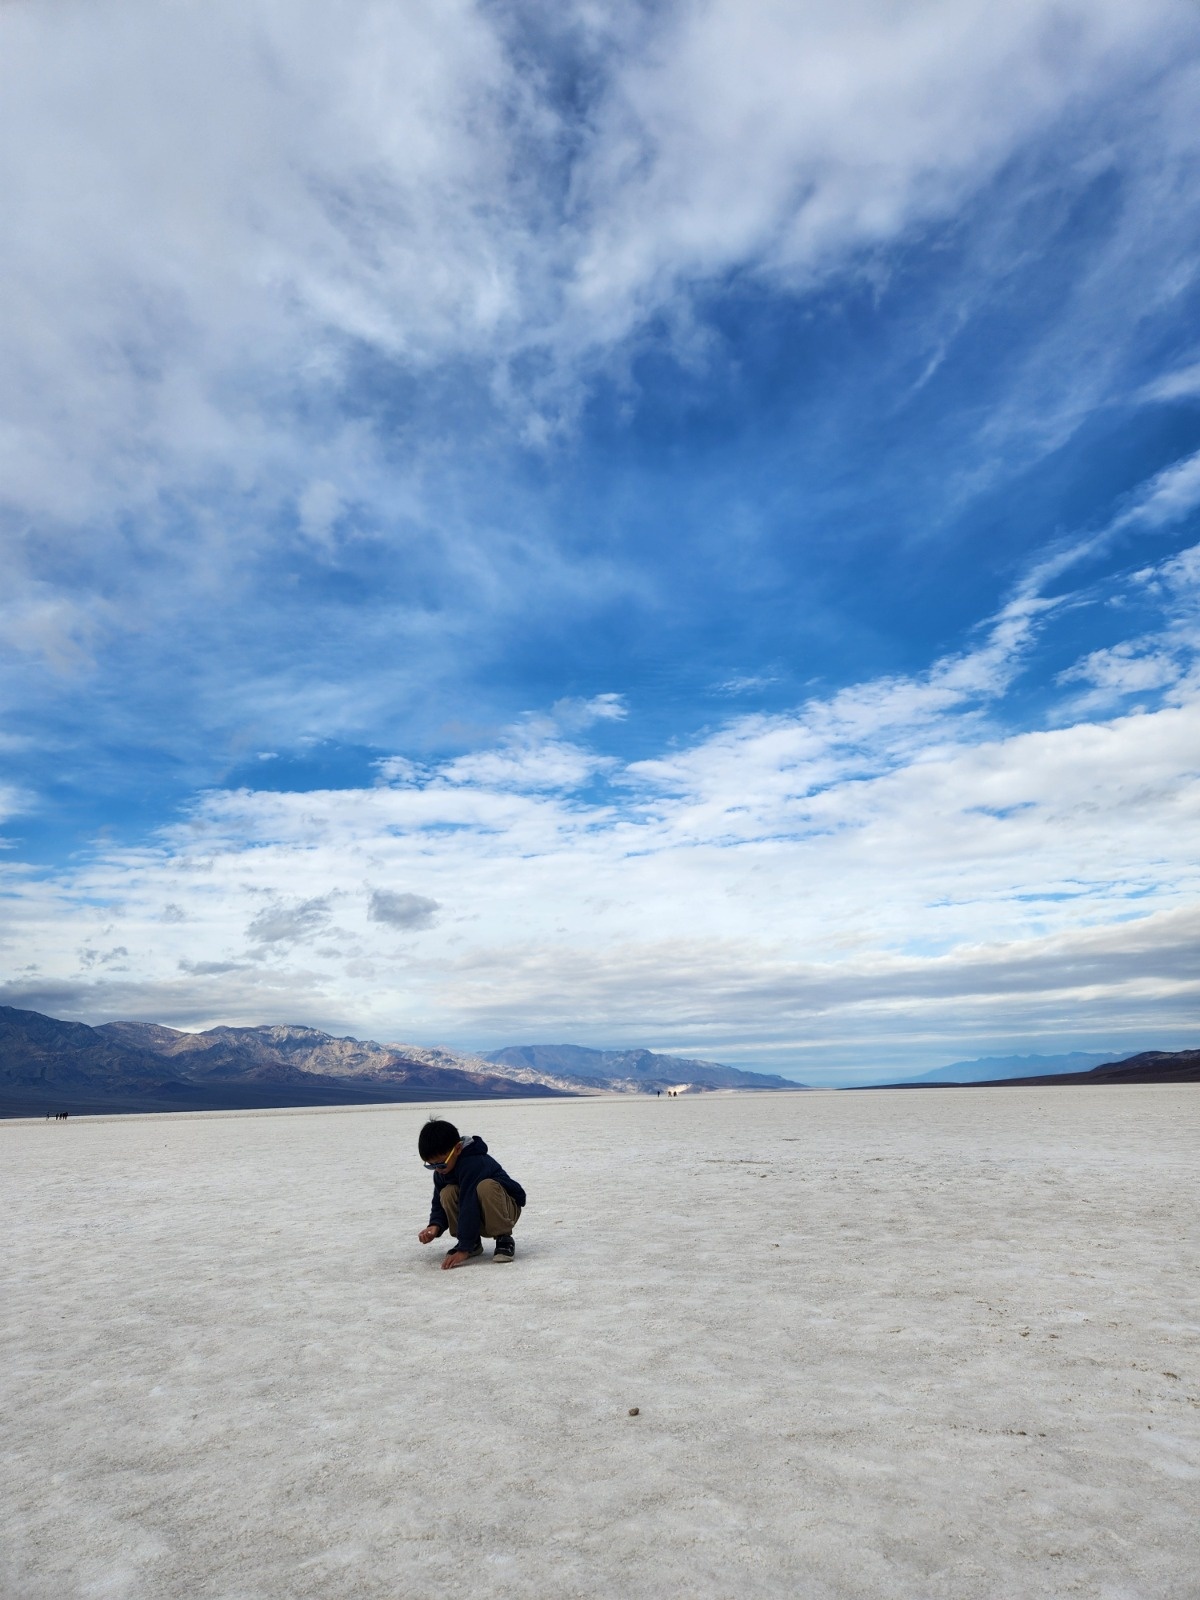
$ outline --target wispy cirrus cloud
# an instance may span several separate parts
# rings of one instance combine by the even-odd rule
[[[1168,702],[1181,702],[1193,691],[1200,668],[1200,545],[1194,545],[1172,557],[1132,574],[1130,588],[1155,598],[1158,611],[1155,629],[1088,653],[1057,676],[1059,684],[1086,684],[1086,693],[1068,703],[1069,711],[1084,715],[1101,708],[1110,708],[1134,696],[1152,699],[1161,693]],[[1152,503],[1157,490],[1146,495],[1145,504]]]
[[[1200,452],[1196,452],[1159,473],[1133,497],[1133,502],[1114,520],[1113,531],[1133,526],[1142,526],[1153,530],[1179,521],[1200,506]]]
[[[0,442],[5,497],[18,519],[35,517],[62,557],[49,564],[15,530],[10,572],[22,586],[81,570],[76,539],[105,525],[112,554],[227,576],[239,564],[217,520],[196,517],[197,499],[230,493],[255,507],[238,543],[304,539],[326,554],[408,501],[421,525],[425,437],[414,406],[397,418],[411,474],[406,486],[380,446],[363,363],[380,362],[401,388],[418,375],[436,439],[444,435],[442,395],[461,405],[461,363],[480,363],[480,388],[534,434],[577,405],[580,385],[653,318],[666,318],[683,347],[706,340],[689,303],[732,270],[793,287],[814,282],[954,211],[1032,139],[1178,63],[1189,17],[1183,4],[1028,0],[1003,8],[930,0],[911,6],[675,5],[601,23],[586,7],[550,20],[525,7],[506,17],[465,0],[387,12],[365,1],[291,7],[286,26],[266,3],[161,9],[138,0],[41,6],[18,0],[2,16],[7,212],[14,219],[0,290],[0,349],[14,378]],[[555,95],[556,71],[573,69],[589,97],[586,119],[571,118]],[[130,625],[120,593],[109,593],[110,625]],[[186,545],[173,535],[179,507],[192,509]]]
[[[1195,362],[1171,371],[1144,386],[1137,397],[1144,403],[1165,403],[1183,399],[1200,398],[1200,362]]]

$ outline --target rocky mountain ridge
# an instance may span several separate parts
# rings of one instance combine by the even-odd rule
[[[433,1047],[395,1043],[384,1047],[431,1066],[497,1076],[514,1082],[541,1086],[576,1096],[594,1095],[611,1091],[609,1083],[584,1080],[553,1072],[493,1060],[488,1056],[451,1050],[447,1047]]]
[[[482,1058],[493,1070],[499,1067],[556,1073],[569,1083],[625,1088],[626,1092],[641,1092],[685,1085],[691,1088],[714,1089],[718,1088],[793,1090],[806,1086],[778,1076],[746,1071],[706,1060],[656,1053],[646,1049],[602,1050],[573,1045],[521,1045],[490,1052]]]
[[[216,1028],[197,1035],[143,1022],[115,1022],[94,1027],[0,1006],[0,1116],[40,1115],[60,1109],[89,1112],[242,1109],[512,1097],[570,1092],[488,1071],[436,1065],[368,1041],[340,1039],[303,1027]]]
[[[0,1006],[0,1116],[40,1115],[60,1109],[88,1112],[230,1109],[612,1093],[644,1093],[685,1084],[693,1088],[793,1088],[787,1081],[647,1051],[603,1052],[574,1047],[519,1047],[487,1057],[436,1047],[381,1043],[331,1035],[300,1025],[222,1026],[193,1034],[154,1023],[116,1021],[94,1027]],[[565,1067],[538,1052],[576,1052]]]

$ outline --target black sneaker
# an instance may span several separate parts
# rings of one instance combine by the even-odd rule
[[[497,1262],[511,1262],[515,1255],[515,1242],[511,1234],[496,1237],[493,1259]]]
[[[483,1254],[483,1246],[480,1244],[472,1250],[466,1253],[468,1260],[475,1259]],[[447,1251],[443,1259],[447,1259],[451,1256],[461,1253],[459,1245],[455,1244],[451,1249]]]

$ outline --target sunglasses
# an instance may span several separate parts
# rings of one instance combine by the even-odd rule
[[[450,1157],[449,1155],[439,1161],[424,1161],[423,1165],[427,1170],[436,1171],[446,1170],[450,1163]]]

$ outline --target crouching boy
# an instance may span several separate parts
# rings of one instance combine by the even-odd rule
[[[495,1239],[494,1261],[511,1262],[516,1251],[512,1233],[526,1203],[526,1193],[488,1152],[486,1141],[476,1136],[461,1137],[452,1123],[433,1117],[422,1127],[417,1146],[424,1165],[433,1173],[433,1195],[429,1224],[417,1236],[425,1245],[449,1230],[458,1241],[442,1260],[443,1269],[453,1269],[482,1254],[482,1236]]]

